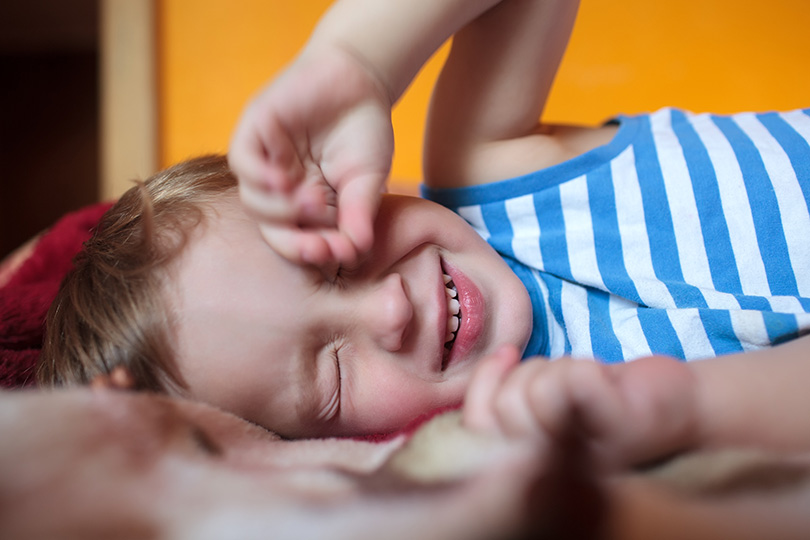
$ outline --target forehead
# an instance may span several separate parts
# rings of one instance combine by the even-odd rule
[[[285,263],[263,240],[256,223],[249,218],[233,198],[229,198],[217,204],[206,213],[206,218],[191,234],[188,243],[173,267],[175,302],[181,323],[196,313],[215,307],[219,309],[227,308],[226,302],[246,308],[250,307],[249,298],[266,292],[275,293],[281,292],[284,288],[272,286],[282,283],[296,285],[304,281],[304,273],[301,268]]]
[[[254,401],[244,399],[249,390],[261,390],[268,402],[289,399],[301,374],[297,368],[307,336],[302,335],[303,324],[310,306],[314,270],[289,263],[274,252],[264,241],[255,222],[248,217],[235,197],[229,197],[214,206],[201,226],[193,232],[185,249],[173,267],[169,288],[169,300],[174,316],[175,351],[178,367],[195,397],[244,416],[251,412],[243,408]]]

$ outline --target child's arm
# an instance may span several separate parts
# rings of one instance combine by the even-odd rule
[[[328,261],[351,262],[372,244],[372,221],[389,171],[393,150],[390,110],[425,61],[445,39],[493,5],[498,0],[414,0],[404,1],[344,0],[336,3],[323,17],[296,61],[249,105],[235,130],[230,149],[230,163],[240,181],[240,194],[248,210],[261,222],[263,235],[273,247],[293,261],[320,263]]]
[[[810,449],[810,428],[807,421],[810,399],[806,387],[810,374],[810,340],[810,335],[773,348],[686,363],[663,357],[651,357],[623,364],[605,365],[589,361],[532,361],[520,363],[517,351],[504,351],[480,364],[465,398],[464,417],[467,425],[478,430],[499,432],[510,437],[535,437],[542,444],[553,444],[556,436],[563,431],[562,423],[574,418],[591,442],[596,456],[608,467],[625,467],[663,458],[684,450],[730,447],[755,447],[772,451],[806,451]]]
[[[454,187],[491,182],[531,172],[575,156],[582,148],[562,142],[551,127],[540,125],[539,121],[574,24],[578,5],[577,0],[516,0],[501,3],[463,28],[454,36],[451,51],[434,89],[426,131],[424,161],[425,183],[434,188]]]

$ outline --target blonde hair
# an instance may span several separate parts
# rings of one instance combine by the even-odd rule
[[[157,391],[182,390],[186,385],[175,364],[171,345],[172,317],[163,295],[168,264],[182,251],[190,232],[205,219],[205,209],[238,185],[223,155],[212,155],[189,160],[162,171],[127,191],[103,217],[94,234],[76,257],[73,269],[65,278],[47,316],[43,349],[37,372],[38,384],[46,386],[86,384],[99,375],[110,375],[115,368],[124,367],[131,375],[136,389]]]

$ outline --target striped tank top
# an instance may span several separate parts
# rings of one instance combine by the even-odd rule
[[[664,354],[690,360],[755,349],[783,342],[810,331],[810,109],[781,113],[723,115],[695,114],[675,109],[664,109],[652,114],[619,117],[619,129],[611,142],[564,163],[523,176],[481,186],[437,190],[423,187],[423,194],[460,214],[501,254],[528,289],[533,304],[534,328],[525,355],[593,357],[606,362],[619,362],[653,354]]]

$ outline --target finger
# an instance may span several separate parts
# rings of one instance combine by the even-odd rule
[[[374,224],[381,198],[380,186],[385,183],[385,177],[378,174],[369,174],[352,179],[338,189],[338,227],[351,240],[358,252],[362,253],[368,251],[372,246],[374,238]]]
[[[329,249],[329,253],[328,260],[320,262],[312,261],[307,261],[313,264],[323,264],[323,262],[336,262],[345,267],[354,267],[359,257],[359,253],[354,245],[348,237],[341,232],[336,230],[324,229],[319,232],[320,237],[324,240]]]
[[[239,142],[235,139],[231,144],[228,154],[228,163],[231,170],[237,178],[240,184],[246,184],[250,185],[254,188],[261,188],[266,190],[268,187],[264,179],[266,163],[263,153],[260,148],[250,148],[255,145],[248,142]]]
[[[533,359],[525,362],[515,370],[510,373],[503,383],[494,403],[494,410],[499,424],[504,435],[511,438],[546,438],[548,434],[533,405],[531,397],[532,387],[544,381],[547,386],[554,387],[553,383],[545,382],[554,380],[555,370],[551,363],[544,359]],[[548,399],[554,399],[554,395],[549,395]]]
[[[552,363],[555,372],[544,378],[533,381],[529,394],[530,405],[535,414],[538,424],[551,440],[557,441],[574,431],[585,437],[601,464],[610,462],[621,442],[627,417],[623,412],[621,399],[610,377],[609,366],[587,360],[563,359]]]
[[[260,229],[265,240],[277,253],[294,263],[321,266],[332,264],[338,264],[342,266],[352,266],[357,262],[358,255],[352,243],[338,231],[326,229],[303,229],[293,226],[288,227],[276,225],[262,225]]]
[[[296,264],[309,264],[322,265],[331,259],[331,252],[327,243],[318,232],[303,231],[295,227],[288,227],[272,225],[259,225],[260,231],[264,239],[273,250],[286,259]]]
[[[503,345],[492,354],[482,359],[474,370],[470,384],[465,394],[462,418],[464,425],[472,430],[491,433],[500,431],[493,410],[493,402],[498,390],[509,371],[520,362],[520,352],[512,345]]]
[[[255,219],[261,223],[294,224],[297,222],[297,214],[295,206],[291,197],[280,193],[273,193],[244,184],[239,185],[239,193],[240,199],[246,211]]]
[[[596,438],[609,438],[616,435],[620,425],[627,417],[624,413],[624,400],[609,365],[591,361],[574,361],[566,382],[568,392],[571,396],[572,407],[576,410],[576,416],[581,425],[580,427],[588,436]]]
[[[295,205],[297,209],[298,223],[308,227],[320,227],[337,229],[337,196],[333,188],[321,177],[309,179],[297,189],[295,195]]]
[[[254,106],[246,110],[235,131],[229,147],[229,163],[240,182],[248,182],[262,189],[287,192],[303,179],[303,168],[295,145],[273,114],[269,112],[263,114],[258,107]]]
[[[229,143],[228,160],[230,167],[240,182],[249,182],[259,184],[264,183],[264,169],[266,165],[266,157],[260,137],[254,133],[253,121],[246,111],[238,123]]]
[[[268,188],[286,192],[294,188],[304,177],[304,170],[299,151],[291,135],[277,116],[270,108],[272,104],[263,102],[254,112],[247,111],[251,116],[247,122],[244,135],[240,134],[236,140],[238,144],[245,148],[264,163],[266,168],[262,179]]]

